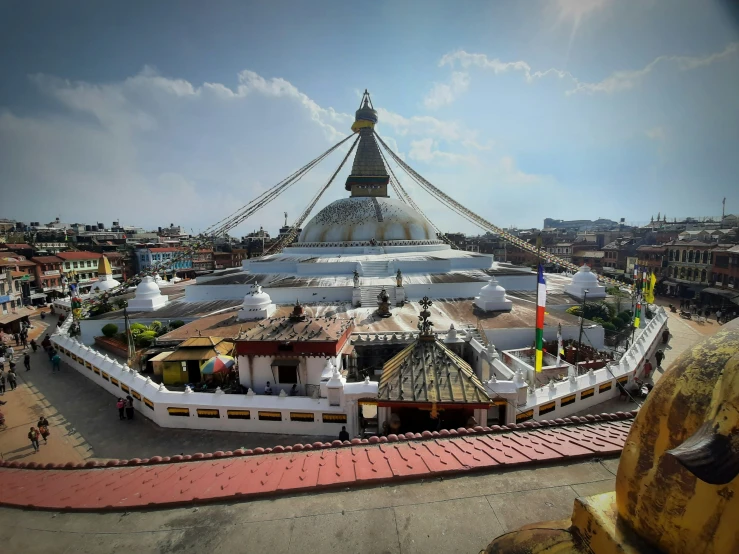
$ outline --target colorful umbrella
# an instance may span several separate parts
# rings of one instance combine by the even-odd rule
[[[201,371],[203,375],[220,373],[221,372],[227,372],[235,363],[234,357],[223,355],[213,357],[202,366]]]

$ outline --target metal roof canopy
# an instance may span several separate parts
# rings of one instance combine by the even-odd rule
[[[468,363],[438,341],[421,337],[384,364],[379,389],[378,400],[419,403],[490,404],[492,400]]]

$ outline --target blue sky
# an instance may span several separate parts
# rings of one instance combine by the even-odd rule
[[[683,0],[532,0],[524,2],[271,2],[249,7],[243,2],[16,2],[0,2],[0,183],[2,187],[1,217],[47,221],[57,216],[68,222],[120,221],[150,227],[173,222],[198,231],[221,219],[349,134],[360,91],[367,87],[380,114],[379,133],[419,173],[485,218],[501,226],[541,226],[543,218],[621,218],[642,223],[658,211],[671,217],[720,215],[722,197],[727,197],[727,212],[739,212],[739,27],[722,2]],[[339,163],[338,152],[282,197],[235,231],[245,233],[262,225],[274,233],[286,210],[293,220]],[[419,205],[442,230],[477,230],[405,180]],[[344,196],[342,172],[319,204]]]

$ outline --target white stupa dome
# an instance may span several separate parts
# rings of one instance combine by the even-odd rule
[[[587,290],[587,298],[605,298],[607,295],[604,286],[598,283],[597,276],[592,272],[590,267],[585,264],[583,264],[572,278],[570,284],[565,286],[565,292],[579,298],[583,298],[585,294],[584,290]]]
[[[161,294],[160,290],[153,277],[145,276],[136,288],[135,297],[129,301],[128,308],[133,311],[153,311],[165,305],[168,301],[168,297]]]
[[[272,315],[277,307],[272,302],[271,298],[267,293],[263,291],[261,286],[257,285],[251,285],[250,289],[245,296],[240,310],[237,317],[240,321],[252,319],[263,319]]]
[[[90,290],[90,293],[101,293],[109,290],[119,286],[120,282],[107,275],[103,275],[105,276],[100,276],[98,281],[94,283]]]
[[[480,291],[479,296],[475,297],[474,304],[479,308],[485,311],[510,311],[513,305],[512,301],[506,297],[504,289],[493,276],[488,282]]]
[[[406,204],[398,200],[382,197],[351,197],[334,201],[317,213],[307,224],[300,235],[299,243],[369,241],[373,239],[377,241],[426,240],[437,240],[435,230],[422,215]]]

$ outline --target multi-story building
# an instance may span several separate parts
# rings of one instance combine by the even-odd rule
[[[713,263],[710,279],[714,287],[738,291],[736,292],[739,297],[739,246],[735,245],[730,246],[726,245],[722,245],[713,250]]]
[[[573,242],[556,242],[546,246],[546,251],[566,261],[570,262],[572,257],[572,250]]]
[[[35,283],[35,264],[24,257],[12,252],[5,252],[0,255],[0,272],[3,276],[6,285],[5,290],[5,294],[1,295],[6,301],[0,303],[7,304],[11,310],[29,303],[34,299],[32,290]],[[3,311],[9,308],[3,305]]]
[[[80,292],[86,292],[98,279],[98,263],[102,254],[96,252],[78,251],[70,251],[66,252],[58,252],[57,257],[62,259],[64,263],[62,271],[69,283],[74,283],[78,285]]]
[[[195,252],[192,257],[192,268],[197,271],[214,271],[214,263],[213,250],[206,249],[202,249]]]
[[[189,257],[181,257],[182,248],[170,247],[146,247],[142,248],[137,248],[134,255],[136,263],[136,271],[139,272],[148,270],[153,266],[161,266],[165,267],[167,273],[187,272],[193,269],[193,260]]]
[[[712,251],[714,245],[699,241],[678,240],[666,244],[667,252],[667,278],[665,282],[668,286],[668,293],[673,293],[683,296],[691,296],[689,289],[694,293],[709,285],[709,276],[713,262],[712,257]]]
[[[30,260],[35,263],[36,289],[37,293],[48,295],[59,295],[64,292],[62,284],[64,260],[55,256],[36,256]]]
[[[619,238],[608,243],[601,248],[604,254],[602,265],[605,272],[613,274],[625,274],[628,265],[627,258],[635,253],[636,249],[636,243],[635,239],[627,238]]]
[[[646,268],[649,273],[654,273],[658,279],[666,277],[668,265],[667,258],[667,247],[663,245],[643,245],[636,248],[637,258],[637,263],[640,268]]]

